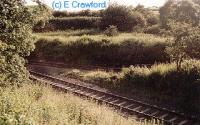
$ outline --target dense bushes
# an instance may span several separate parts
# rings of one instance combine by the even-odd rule
[[[144,29],[144,33],[152,34],[156,34],[157,35],[161,34],[161,30],[160,25],[152,25],[154,26],[150,26]]]
[[[150,26],[159,24],[159,20],[160,21],[158,16],[151,16],[147,18],[147,24],[150,25]]]
[[[199,61],[195,61],[191,60],[193,61],[188,61],[184,62],[182,71],[177,71],[176,68],[175,64],[157,65],[149,69],[150,68],[138,68],[132,67],[128,69],[124,69],[124,75],[122,79],[123,85],[129,88],[139,87],[145,89],[145,88],[150,89],[155,92],[159,93],[159,94],[158,98],[162,98],[167,95],[168,96],[168,100],[176,100],[179,104],[179,106],[186,110],[191,111],[196,111],[200,112],[199,106],[200,102],[199,103],[200,95],[200,80],[199,82],[200,76],[200,63]],[[187,107],[189,106],[190,108]]]
[[[64,17],[68,17],[68,15],[69,15],[67,11],[55,11],[52,13],[53,17],[57,18]]]
[[[141,35],[136,35],[135,37],[133,36],[130,38],[124,40],[124,36],[119,36],[115,37],[107,38],[96,39],[85,36],[75,40],[71,41],[67,40],[68,39],[62,40],[57,39],[49,40],[45,38],[43,39],[39,39],[36,44],[36,48],[35,53],[40,54],[47,60],[58,61],[58,60],[63,61],[70,63],[92,64],[96,64],[118,66],[136,64],[144,63],[142,64],[150,63],[152,64],[156,62],[164,62],[169,59],[165,53],[165,48],[167,44],[165,41],[167,39],[155,38],[152,36],[148,35],[146,39]],[[116,39],[121,39],[122,40],[117,42]]]
[[[138,12],[133,12],[132,8],[124,6],[114,4],[114,5],[109,6],[103,13],[101,27],[102,28],[104,29],[110,25],[115,25],[121,31],[132,31],[135,26],[141,26],[145,25],[145,20],[142,14]]]
[[[74,12],[60,11],[55,11],[53,12],[53,16],[57,18],[58,17],[73,17],[80,16],[95,17],[101,17],[102,15],[102,11],[101,10],[97,11],[85,10],[83,10],[78,12]]]
[[[98,28],[99,26],[99,22],[100,24],[101,18],[99,17],[69,17],[65,18],[58,18],[50,19],[49,21],[44,28],[38,29],[35,28],[34,31],[38,31],[36,32],[43,31],[54,31],[59,30],[76,29],[82,29],[86,28],[84,29],[93,28]]]
[[[104,34],[108,36],[115,36],[119,35],[119,34],[118,30],[116,26],[111,25],[105,30]]]
[[[111,89],[124,91],[130,94],[136,90],[136,89],[142,91],[148,92],[150,97],[154,95],[157,100],[168,101],[172,102],[172,103],[177,105],[177,109],[183,110],[186,112],[200,113],[200,106],[199,108],[200,102],[200,61],[191,60],[189,61],[185,61],[183,65],[183,71],[177,71],[175,64],[162,64],[154,65],[150,68],[144,67],[135,67],[131,66],[130,68],[125,68],[119,73],[108,72],[98,71],[91,71],[87,73],[79,72],[72,75],[82,80],[99,85],[99,86]],[[65,76],[69,76],[66,73]]]

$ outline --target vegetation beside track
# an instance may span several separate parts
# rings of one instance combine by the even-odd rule
[[[200,3],[195,0],[184,0],[176,1],[168,0],[164,6],[160,8],[158,15],[154,13],[149,9],[139,5],[135,8],[114,4],[105,10],[92,14],[90,11],[83,11],[79,13],[57,12],[53,13],[54,18],[49,20],[54,20],[56,23],[62,20],[66,23],[72,19],[79,20],[85,16],[84,19],[95,19],[99,19],[99,24],[94,27],[90,26],[86,27],[80,27],[82,30],[73,30],[80,28],[75,26],[81,24],[79,23],[74,24],[69,27],[63,23],[61,25],[57,24],[63,32],[52,32],[36,34],[38,38],[36,44],[36,49],[30,58],[35,60],[36,58],[49,61],[62,61],[65,63],[100,65],[117,67],[120,66],[125,66],[133,64],[145,64],[166,63],[171,62],[171,64],[162,64],[156,65],[151,68],[132,67],[125,69],[120,73],[106,72],[92,72],[84,74],[80,72],[71,73],[83,80],[96,83],[102,87],[121,90],[130,92],[134,88],[152,93],[155,93],[156,97],[161,100],[175,101],[179,108],[192,112],[199,113],[199,65],[199,61],[190,61],[184,62],[184,60],[193,59],[199,59],[200,55],[199,40],[200,40],[199,29],[200,24],[199,20],[200,14],[199,16]],[[88,30],[88,28],[93,28],[93,30]]]
[[[147,63],[152,64],[155,62],[164,62],[169,61],[169,58],[165,52],[165,49],[169,42],[167,42],[167,38],[160,37],[152,35],[139,33],[121,33],[119,36],[109,37],[101,33],[96,33],[96,34],[91,32],[87,30],[78,30],[71,33],[67,32],[56,32],[44,33],[36,34],[38,38],[36,45],[36,49],[32,56],[32,57],[36,57],[40,56],[47,60],[56,61],[60,60],[61,61],[69,63],[86,64],[97,64],[115,66],[119,66],[135,64],[143,64]],[[84,33],[88,34],[90,35],[81,35]]]
[[[192,60],[183,62],[182,71],[176,71],[176,64],[161,64],[155,65],[150,68],[144,67],[135,67],[131,66],[130,68],[124,68],[120,73],[112,72],[94,71],[86,72],[82,72],[78,70],[74,70],[74,71],[61,74],[61,76],[76,78],[87,82],[96,84],[101,87],[107,88],[113,90],[118,90],[126,93],[131,94],[135,89],[140,90],[155,96],[158,100],[163,101],[170,101],[177,104],[180,110],[182,110],[188,113],[189,112],[195,114],[200,112],[199,106],[200,102],[200,65],[200,61]]]
[[[155,125],[154,121],[150,122],[138,122],[132,119],[128,119],[123,117],[113,110],[109,108],[104,105],[100,106],[91,101],[84,100],[71,94],[65,94],[61,92],[57,92],[50,87],[49,86],[39,85],[40,83],[36,85],[30,84],[25,84],[22,88],[14,87],[0,88],[0,124],[5,125],[21,124],[26,125],[36,124],[39,125],[43,124],[44,125],[56,125],[54,124],[80,125],[84,124],[91,125],[98,125],[96,124],[105,125],[115,124],[120,125]]]
[[[69,17],[75,14],[69,14],[66,18],[52,17],[52,9],[49,9],[38,0],[37,0],[38,6],[32,7],[25,6],[24,0],[0,0],[0,7],[3,11],[0,12],[0,111],[0,124],[62,124],[66,123],[71,124],[113,124],[119,121],[119,124],[129,124],[125,119],[108,113],[104,114],[106,109],[98,114],[98,110],[90,105],[85,107],[84,102],[79,100],[74,102],[68,97],[61,96],[57,93],[51,94],[48,89],[40,86],[35,88],[34,85],[23,84],[29,82],[29,74],[25,67],[25,59],[34,49],[32,31],[33,28],[43,31],[47,25],[47,31],[59,30],[91,28],[98,29],[94,32],[86,31],[75,33],[71,36],[62,36],[56,39],[50,35],[38,40],[35,56],[41,58],[75,63],[88,64],[100,64],[121,66],[139,63],[152,63],[169,61],[177,63],[175,64],[168,64],[156,66],[152,68],[147,68],[131,67],[118,74],[112,73],[108,74],[101,71],[99,76],[94,73],[80,76],[83,80],[97,82],[98,84],[103,83],[107,87],[113,89],[119,89],[130,92],[134,88],[157,92],[157,97],[163,99],[176,100],[181,107],[195,113],[199,113],[199,61],[183,62],[184,59],[193,58],[199,59],[200,23],[200,5],[199,0],[183,0],[177,1],[169,0],[164,6],[160,8],[160,14],[155,15],[149,10],[140,5],[134,8],[114,4],[107,9],[91,16],[87,11],[76,15],[81,16],[89,16],[91,17]],[[173,43],[166,50],[166,46],[170,44],[166,38],[161,36],[170,36],[174,38],[168,40]],[[131,32],[118,34],[118,31]],[[98,34],[99,29],[103,30]],[[114,37],[107,36],[119,35]],[[143,32],[148,34],[139,34]],[[90,34],[85,37],[84,34]],[[48,29],[48,24],[54,24],[50,25]],[[105,116],[109,116],[108,120]],[[131,120],[130,124],[134,124]],[[49,40],[48,36],[52,37]]]

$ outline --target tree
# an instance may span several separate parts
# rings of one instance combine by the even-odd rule
[[[191,1],[187,0],[168,0],[168,1],[164,6],[160,8],[160,16],[161,26],[166,29],[170,29],[173,30],[173,25],[176,25],[176,23],[190,24],[188,25],[193,26],[198,26],[200,21],[200,5],[198,4],[196,4],[195,0]]]
[[[181,28],[177,33],[175,36],[175,38],[173,42],[172,40],[172,45],[166,49],[166,52],[170,55],[171,59],[171,61],[175,61],[176,62],[177,70],[178,71],[182,70],[181,69],[182,61],[183,63],[184,59],[193,58],[199,58],[200,56],[200,29],[199,27],[191,28],[185,27],[187,28]]]
[[[28,7],[30,11],[31,12],[33,17],[34,17],[34,21],[33,19],[35,25],[34,25],[33,29],[34,31],[36,30],[43,29],[48,21],[49,21],[49,19],[53,17],[53,14],[52,9],[38,1],[37,0],[38,5],[32,6],[30,6]]]
[[[121,5],[114,4],[110,6],[103,12],[102,21],[102,28],[105,29],[111,25],[118,26],[116,27],[120,30],[118,31],[132,31],[135,26],[141,26],[145,25],[145,20],[142,14],[138,12],[133,11],[133,8]]]
[[[19,85],[28,79],[28,73],[25,67],[25,62],[24,57],[29,56],[31,51],[34,49],[33,38],[31,34],[32,28],[33,22],[34,24],[34,19],[31,13],[22,0],[1,0],[0,3],[0,21],[1,19],[0,26],[0,84],[1,86],[5,86],[9,83],[10,84],[15,84]]]
[[[178,2],[176,6],[177,6],[176,10],[175,11],[175,17],[173,17],[177,20],[176,21],[181,22],[188,23],[186,24],[191,24],[193,26],[197,26],[199,25],[200,17],[200,6],[199,6],[193,2],[191,1],[185,0],[181,0],[183,1]]]
[[[193,2],[199,5],[200,5],[200,1],[198,0],[192,0]]]
[[[171,15],[173,15],[173,10],[174,12],[173,7],[173,0],[168,0],[163,7],[160,8],[159,13],[160,11],[160,16],[161,26],[166,29],[169,29],[169,26],[168,25],[170,21]]]
[[[142,4],[141,6],[140,4],[136,6],[133,10],[140,13],[147,19],[153,16],[154,17],[157,15],[152,11],[153,10],[149,8],[145,8]]]
[[[191,58],[199,58],[200,56],[199,54],[200,50],[199,48],[200,42],[199,36],[200,32],[200,28],[198,28],[200,21],[200,6],[196,0],[188,1],[190,0],[168,0],[168,1],[160,10],[160,16],[161,26],[165,29],[169,30],[173,33],[174,37],[174,40],[172,41],[172,45],[166,49],[166,51],[170,56],[172,61],[175,61],[177,66],[177,71],[181,70],[181,65],[184,59]]]

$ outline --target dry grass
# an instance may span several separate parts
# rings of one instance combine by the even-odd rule
[[[47,86],[27,84],[20,88],[0,88],[0,124],[9,125],[17,124],[22,125],[153,125],[153,123],[141,122],[137,122],[132,119],[127,119],[121,116],[109,107],[103,106],[98,105],[93,102],[84,100],[74,96],[75,95],[60,93],[62,92],[57,92]]]
[[[39,33],[34,34],[39,38],[43,38],[47,39],[51,41],[51,40],[58,39],[63,42],[65,43],[66,42],[75,41],[79,39],[81,38],[79,37],[87,37],[92,39],[96,41],[102,41],[102,39],[106,39],[113,42],[117,44],[122,43],[127,40],[137,41],[148,45],[151,44],[166,42],[167,38],[157,36],[148,34],[138,33],[120,33],[118,36],[112,37],[105,36],[102,32],[96,31],[94,30],[96,29],[93,29],[89,30],[69,30],[64,32],[62,31],[57,32]]]

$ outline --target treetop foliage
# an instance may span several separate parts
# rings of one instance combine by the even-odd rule
[[[129,7],[121,5],[113,4],[114,5],[110,5],[107,9],[103,11],[102,21],[102,25],[103,29],[107,28],[110,25],[116,25],[120,32],[121,31],[133,31],[135,26],[140,26],[142,27],[146,25],[146,20],[144,15],[146,14],[145,9],[141,7],[139,7],[136,9],[132,8],[134,7],[128,6]]]
[[[191,0],[193,1],[185,0],[168,0],[168,1],[164,6],[160,8],[160,18],[162,27],[166,29],[172,29],[176,26],[173,25],[180,25],[177,23],[181,23],[181,25],[188,24],[186,25],[193,26],[199,26],[200,22],[200,5],[198,0]]]
[[[190,58],[199,58],[200,54],[200,47],[199,49],[200,43],[200,27],[199,29],[200,21],[200,5],[198,1],[199,0],[190,0],[192,1],[186,0],[168,0],[168,1],[160,10],[160,19],[162,28],[171,31],[174,37],[174,40],[172,40],[172,45],[166,49],[166,51],[170,56],[172,61],[175,61],[177,66],[177,70],[181,70],[181,65],[184,60]]]
[[[34,49],[33,38],[31,34],[32,28],[34,22],[34,18],[28,8],[24,5],[24,1],[20,0],[1,0],[0,3],[0,15],[0,21],[1,19],[0,28],[0,63],[0,85],[3,86],[7,84],[5,83],[14,83],[19,84],[23,82],[28,76],[27,77],[27,72],[24,67],[25,63],[24,57],[28,56],[33,49]]]
[[[194,58],[199,59],[200,55],[200,29],[199,27],[195,27],[187,28],[189,27],[184,27],[177,30],[176,29],[177,33],[173,36],[175,36],[173,42],[171,46],[166,49],[166,52],[170,55],[171,59],[171,61],[175,61],[177,66],[177,70],[179,70],[180,72],[182,63],[185,59],[187,59],[191,58],[196,59]]]

